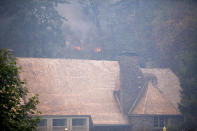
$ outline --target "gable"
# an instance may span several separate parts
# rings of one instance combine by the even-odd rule
[[[135,107],[131,113],[133,115],[178,115],[180,114],[178,110],[171,104],[159,90],[156,86],[155,88],[151,82],[149,82],[146,91],[145,91],[143,96],[140,98],[139,102]]]
[[[181,88],[180,87],[180,83],[178,77],[169,69],[153,68],[143,68],[141,69],[144,74],[148,73],[154,75],[156,78],[157,83],[157,87],[161,92],[165,98],[166,99],[177,109],[178,109],[178,104],[180,101],[180,92]]]

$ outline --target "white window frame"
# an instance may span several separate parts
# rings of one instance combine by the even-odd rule
[[[46,129],[48,131],[54,131],[52,130],[56,127],[58,127],[56,128],[61,127],[59,128],[63,127],[68,129],[68,131],[72,131],[74,127],[79,128],[83,128],[87,131],[89,131],[89,117],[87,116],[78,116],[80,117],[76,116],[50,116],[52,117],[48,116],[47,117],[43,117],[40,119],[46,119],[47,121],[47,125],[45,126],[38,126],[38,128],[36,129],[44,131],[41,129]],[[58,126],[53,126],[53,119],[64,119],[66,120],[65,124],[66,122],[65,126]],[[85,124],[80,126],[81,125],[77,126],[72,126],[72,119],[83,119],[85,120]]]

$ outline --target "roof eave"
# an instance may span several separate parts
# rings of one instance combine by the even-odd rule
[[[180,114],[130,114],[128,115],[129,117],[134,116],[183,116]]]

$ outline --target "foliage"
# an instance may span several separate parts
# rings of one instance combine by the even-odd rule
[[[159,11],[158,11],[156,16],[153,22],[153,35],[156,42],[155,46],[159,49],[159,59],[157,59],[157,66],[160,67],[171,68],[179,77],[182,89],[181,94],[181,101],[179,105],[179,108],[184,118],[183,128],[192,129],[197,129],[197,88],[197,69],[196,71],[197,63],[197,51],[196,53],[197,47],[197,23],[196,6],[196,2],[191,2],[185,1],[183,2],[173,2],[164,4],[160,7],[164,9]]]
[[[185,63],[184,65],[181,61],[181,73],[180,78],[182,88],[181,97],[182,97],[181,102],[179,106],[180,110],[184,117],[184,120],[183,127],[189,129],[197,129],[197,92],[197,74],[196,70],[197,64],[197,55],[196,51],[195,51],[195,55],[192,55],[187,58],[183,59]],[[194,53],[194,52],[190,52],[190,53]]]
[[[31,97],[27,101],[23,100],[27,97],[28,90],[24,86],[25,82],[20,80],[19,76],[19,72],[20,68],[16,66],[16,58],[7,50],[0,50],[0,102],[0,120],[1,118],[0,126],[2,131],[18,131],[29,130],[33,130],[36,128],[38,121],[39,123],[39,119],[38,114],[39,116],[40,112],[36,110],[36,106],[39,102],[38,97],[38,95]]]
[[[65,0],[9,0],[0,0],[0,16],[2,21],[5,21],[1,25],[3,29],[1,31],[0,42],[1,40],[0,47],[5,48],[14,49],[17,56],[36,57],[55,57],[62,53],[56,49],[61,49],[65,42],[65,37],[63,36],[61,28],[63,23],[64,18],[59,15],[56,9],[56,5],[60,3],[64,3],[67,1]]]

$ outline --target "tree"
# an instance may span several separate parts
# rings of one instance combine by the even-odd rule
[[[1,34],[0,35],[0,48],[8,48],[13,49],[16,56],[35,57],[53,57],[62,56],[64,51],[62,50],[65,44],[65,38],[62,32],[62,26],[64,18],[60,15],[56,9],[56,5],[60,3],[65,3],[67,0],[15,0],[17,1],[9,0],[0,0],[0,19],[5,22],[0,23]]]
[[[184,120],[183,127],[189,129],[196,130],[197,128],[197,69],[196,71],[197,63],[197,54],[196,50],[197,46],[197,40],[195,37],[196,41],[194,44],[190,43],[190,50],[185,50],[185,52],[179,61],[179,65],[180,73],[179,75],[181,83],[182,90],[181,95],[181,101],[179,105],[179,108],[184,117]]]
[[[36,128],[37,124],[39,121],[39,116],[40,112],[36,110],[36,106],[39,102],[37,93],[35,96],[29,98],[28,101],[25,101],[25,97],[27,97],[28,90],[25,87],[25,82],[19,79],[19,73],[20,67],[16,67],[16,59],[9,51],[4,49],[5,50],[0,50],[0,120],[1,118],[0,126],[2,131],[20,131],[33,130]]]
[[[196,6],[197,6],[196,2],[186,1],[178,1],[176,2],[171,2],[167,4],[162,4],[162,8],[158,11],[156,16],[153,22],[153,34],[159,54],[158,53],[159,59],[157,60],[157,64],[160,67],[167,67],[172,69],[176,73],[180,80],[182,90],[181,93],[181,102],[179,103],[179,107],[180,111],[184,118],[183,122],[182,127],[188,129],[193,129],[193,130],[197,129],[197,69],[196,71],[197,63],[197,51],[196,53],[197,47],[197,23]]]

